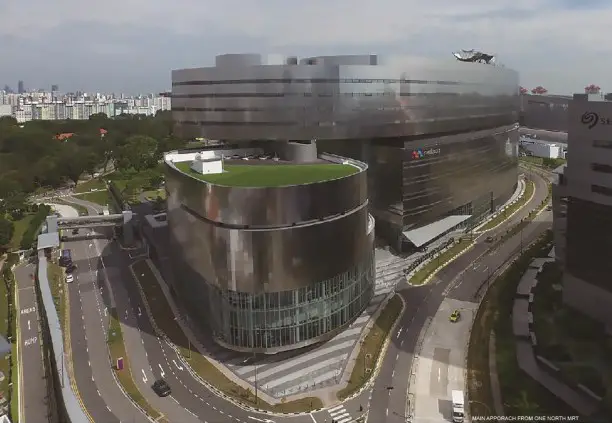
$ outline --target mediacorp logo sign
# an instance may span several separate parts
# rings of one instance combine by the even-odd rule
[[[435,148],[423,149],[419,148],[417,149],[412,151],[411,155],[413,159],[421,159],[428,156],[432,156],[439,155],[441,151],[439,148]]]
[[[612,119],[600,117],[598,113],[592,112],[585,112],[581,117],[581,123],[591,129],[598,125],[612,125]]]

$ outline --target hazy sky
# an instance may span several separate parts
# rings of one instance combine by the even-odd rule
[[[51,84],[59,84],[61,91],[156,92],[170,88],[170,70],[175,68],[212,65],[217,53],[277,53],[301,56],[362,53],[423,55],[448,59],[452,51],[473,48],[498,55],[499,61],[520,72],[522,85],[528,88],[543,84],[552,93],[580,92],[586,84],[595,83],[612,92],[612,0],[265,0],[0,0],[0,89],[5,83],[16,89],[18,79],[23,79],[27,88],[50,88]]]

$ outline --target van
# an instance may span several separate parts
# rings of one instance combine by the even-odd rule
[[[451,392],[452,406],[452,414],[453,422],[460,423],[464,422],[464,392],[460,390],[454,390]]]

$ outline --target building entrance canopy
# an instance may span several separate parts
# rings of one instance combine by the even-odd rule
[[[402,232],[405,238],[417,247],[422,246],[462,223],[471,217],[471,215],[452,215],[454,216],[449,216],[433,223],[411,230]]]

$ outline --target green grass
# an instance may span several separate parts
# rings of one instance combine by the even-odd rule
[[[535,189],[535,185],[533,181],[528,181],[522,196],[513,204],[494,218],[485,224],[480,230],[484,232],[494,228],[506,220],[510,215],[524,206],[531,197]]]
[[[24,234],[30,226],[31,222],[35,215],[34,213],[28,213],[30,214],[25,214],[23,218],[15,221],[13,221],[14,225],[14,231],[13,236],[9,244],[9,250],[16,250],[20,249],[20,245]]]
[[[1,274],[0,275],[0,334],[4,337],[6,337],[8,329],[7,324],[8,314],[7,289]],[[4,397],[8,397],[9,382],[8,378],[9,372],[9,362],[8,357],[0,356],[0,370],[4,375],[5,379],[0,384],[0,393]]]
[[[573,410],[519,368],[516,356],[516,343],[512,328],[512,308],[517,285],[533,258],[546,256],[550,249],[553,234],[549,231],[527,249],[522,256],[501,275],[497,278],[485,296],[477,312],[471,333],[468,352],[468,384],[471,415],[486,416],[494,414],[494,408],[490,382],[488,345],[491,331],[495,329],[496,337],[497,365],[504,411],[507,416],[536,415],[576,415]]]
[[[12,395],[10,407],[11,411],[12,423],[17,423],[19,420],[19,376],[18,378],[19,370],[19,363],[17,359],[17,346],[14,342],[11,347],[12,352],[12,356],[15,358],[12,363]]]
[[[101,190],[106,190],[106,186],[103,180],[95,178],[78,184],[74,191],[77,193],[82,193],[91,191],[96,189]]]
[[[113,368],[119,382],[129,397],[143,409],[150,416],[154,419],[163,418],[161,414],[149,404],[137,387],[133,379],[129,362],[122,336],[122,333],[116,310],[112,309],[109,314],[110,320],[107,343],[111,357]],[[124,367],[121,371],[116,368],[117,359],[122,357],[124,362]]]
[[[53,262],[48,262],[47,266],[48,276],[50,287],[55,307],[59,317],[61,327],[64,328],[65,319],[64,318],[64,273],[62,268],[57,264]]]
[[[395,295],[387,304],[378,317],[361,344],[357,358],[349,380],[346,387],[337,392],[337,398],[342,401],[356,392],[371,378],[372,374],[382,350],[385,341],[393,325],[399,316],[402,310],[402,302],[399,296]]]
[[[195,372],[203,379],[225,394],[247,405],[261,409],[280,413],[305,412],[324,407],[321,401],[318,397],[307,397],[274,405],[270,404],[255,396],[253,390],[245,389],[231,381],[208,360],[200,354],[196,347],[190,344],[180,325],[176,321],[174,315],[155,276],[145,261],[138,261],[131,267],[143,291],[152,313],[152,317],[159,328],[180,349],[181,353]]]
[[[148,190],[143,192],[144,196],[151,201],[155,201],[157,198],[161,198],[163,200],[167,199],[166,198],[166,193],[165,189],[160,189],[156,190]]]
[[[284,164],[256,165],[224,165],[224,172],[220,174],[202,175],[190,169],[191,162],[180,162],[175,164],[178,169],[187,174],[213,184],[238,187],[275,187],[308,184],[346,177],[359,172],[356,167],[350,165],[334,164],[294,164],[288,165]]]
[[[106,190],[102,190],[104,191],[100,191],[88,193],[77,196],[77,198],[95,203],[104,206],[109,205],[111,201],[109,192]]]
[[[430,275],[434,274],[443,264],[465,249],[472,245],[473,241],[469,239],[460,239],[458,242],[430,261],[421,268],[411,277],[410,282],[413,285],[422,285]]]

